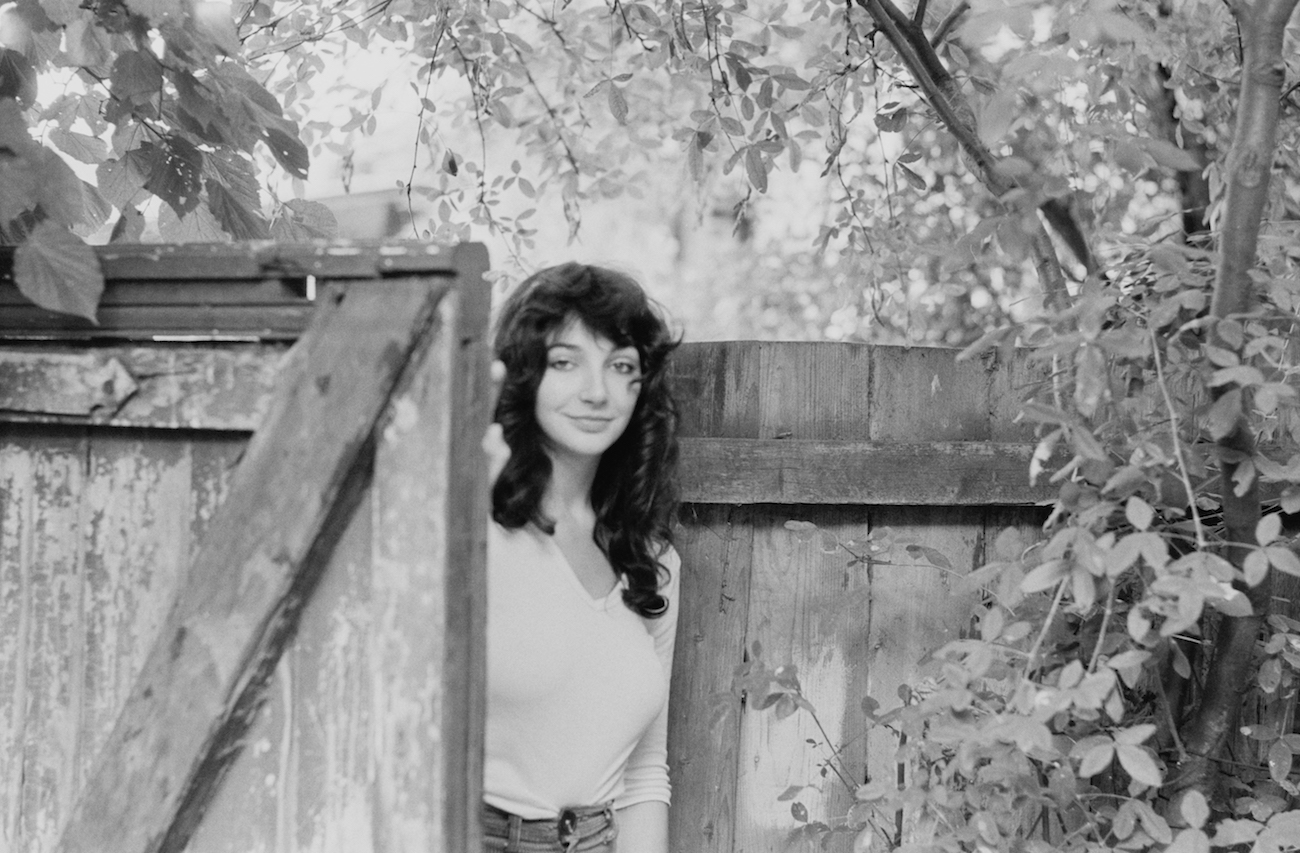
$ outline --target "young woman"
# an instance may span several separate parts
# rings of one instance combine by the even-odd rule
[[[543,270],[526,280],[501,310],[495,352],[505,371],[494,425],[485,443],[500,469],[492,492],[493,514],[488,550],[488,685],[484,780],[486,850],[495,851],[614,851],[621,853],[666,853],[669,786],[666,755],[667,703],[677,617],[680,560],[670,544],[670,519],[675,508],[676,412],[666,381],[666,361],[677,344],[660,312],[631,277],[602,268],[571,263]]]

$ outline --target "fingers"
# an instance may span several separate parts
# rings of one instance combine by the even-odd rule
[[[482,440],[482,448],[487,458],[488,468],[488,482],[493,485],[510,458],[511,453],[510,449],[504,438],[502,426],[498,423],[492,423],[488,427]]]
[[[503,429],[500,423],[492,423],[487,427],[481,444],[488,461],[488,482],[493,485],[510,458],[510,449],[504,438]],[[500,393],[506,374],[506,367],[502,361],[494,359],[489,369],[489,377],[492,384],[490,411],[495,412]]]

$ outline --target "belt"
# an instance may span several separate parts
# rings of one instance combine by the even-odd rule
[[[509,842],[507,850],[521,842],[528,843],[555,844],[565,851],[577,851],[582,842],[590,840],[608,841],[614,838],[614,824],[612,803],[589,806],[563,808],[555,818],[526,819],[485,803],[482,814],[484,828],[488,835],[498,837],[506,836]]]

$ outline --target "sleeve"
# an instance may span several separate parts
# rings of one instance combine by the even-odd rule
[[[623,794],[616,799],[615,808],[621,808],[649,801],[670,802],[671,787],[669,782],[667,753],[668,699],[666,695],[664,705],[630,755],[625,772]],[[661,562],[670,574],[662,592],[668,597],[668,610],[661,618],[643,620],[653,640],[670,694],[674,651],[679,609],[681,560],[675,549],[669,546]]]

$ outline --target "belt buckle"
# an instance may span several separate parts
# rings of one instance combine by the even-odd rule
[[[566,808],[561,811],[558,821],[558,841],[567,848],[572,849],[573,843],[577,841],[576,837],[578,818],[576,812],[570,808]]]

